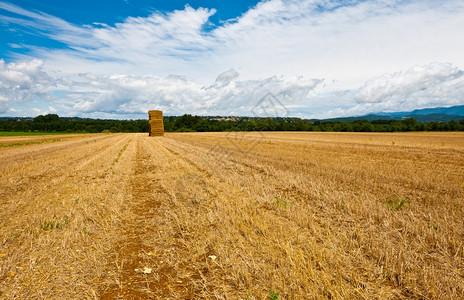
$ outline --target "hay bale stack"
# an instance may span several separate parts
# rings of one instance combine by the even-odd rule
[[[149,131],[149,136],[163,136],[164,134],[163,114],[162,111],[156,110],[150,110],[152,111],[148,111],[149,117],[149,127],[150,133]]]

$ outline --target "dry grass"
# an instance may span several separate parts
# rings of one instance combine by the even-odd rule
[[[53,142],[69,140],[76,138],[79,138],[79,136],[75,134],[71,135],[63,134],[58,135],[46,135],[12,136],[0,136],[0,148],[8,147],[12,147],[25,146],[36,144],[53,143]]]
[[[174,298],[266,299],[270,291],[279,293],[280,299],[463,299],[464,292],[464,133],[359,134],[347,133],[191,133],[186,134],[168,134],[163,138],[153,138],[140,134],[84,135],[58,141],[0,148],[0,298],[101,298],[105,299]]]

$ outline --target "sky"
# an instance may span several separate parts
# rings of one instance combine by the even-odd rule
[[[162,109],[165,115],[195,114],[200,115],[323,118],[366,115],[370,113],[404,111],[433,107],[445,107],[464,104],[464,0],[310,0],[224,1],[142,0],[82,1],[22,0],[6,2],[0,0],[0,116],[32,117],[49,113],[70,117],[75,116],[95,118],[132,119],[148,118],[147,110]]]

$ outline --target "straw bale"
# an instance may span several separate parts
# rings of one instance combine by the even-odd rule
[[[156,110],[150,110],[149,112],[148,110],[149,120],[149,136],[163,136],[164,134],[163,114],[162,111]]]
[[[161,110],[149,110],[148,113],[150,114],[154,114],[162,116],[162,114],[163,114]]]
[[[150,117],[150,119],[153,118],[161,118],[162,120],[163,115],[162,111],[156,110],[152,110],[148,112],[148,113]]]
[[[164,134],[164,132],[162,131],[150,131],[150,136],[159,136]]]

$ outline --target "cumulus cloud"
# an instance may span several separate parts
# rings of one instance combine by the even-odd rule
[[[39,60],[35,60],[24,62],[5,63],[4,60],[0,59],[0,112],[4,112],[8,110],[13,103],[18,103],[38,99],[45,100],[50,99],[50,88],[55,85],[54,80],[43,71],[43,62]]]
[[[385,112],[406,111],[424,108],[439,107],[446,107],[464,104],[464,71],[450,63],[430,63],[432,64],[421,66],[414,66],[407,70],[374,77],[368,80],[360,87],[356,90],[343,94],[336,92],[325,97],[332,100],[331,96],[337,99],[344,98],[345,102],[345,106],[334,109],[329,109],[324,113],[317,115],[317,117],[326,118],[344,116],[358,116],[373,113]],[[352,103],[348,100],[352,98]]]
[[[241,16],[215,25],[210,23],[210,17],[217,11],[213,8],[193,8],[187,5],[184,9],[167,12],[154,12],[146,16],[130,17],[115,25],[99,24],[77,25],[42,12],[25,10],[18,6],[0,1],[0,11],[9,12],[0,16],[1,22],[62,43],[67,46],[59,49],[49,49],[20,44],[31,51],[27,54],[15,55],[18,61],[37,57],[46,62],[48,75],[30,79],[38,84],[22,94],[14,91],[11,81],[2,81],[0,96],[0,108],[4,110],[11,104],[39,97],[45,98],[54,81],[60,91],[58,113],[108,115],[137,114],[157,106],[171,114],[195,113],[200,114],[248,114],[253,105],[270,91],[296,115],[315,116],[307,112],[318,107],[337,115],[356,114],[385,110],[401,110],[436,105],[462,104],[462,69],[464,65],[464,40],[460,38],[464,24],[464,2],[451,0],[437,2],[429,0],[391,1],[285,0],[268,0],[259,3]],[[404,72],[397,72],[414,65],[423,65]],[[427,64],[433,61],[448,62],[453,64]],[[3,63],[2,72],[8,67]],[[37,69],[44,73],[42,65]],[[391,74],[373,77],[385,73]]]
[[[163,110],[167,114],[175,115],[187,113],[206,115],[252,115],[252,109],[266,94],[270,92],[287,104],[297,103],[305,100],[305,95],[319,84],[321,80],[289,77],[272,77],[259,80],[237,80],[238,73],[230,70],[220,74],[215,84],[205,86],[174,76],[163,78],[152,76],[136,76],[118,75],[94,77],[96,76],[81,75],[83,82],[71,84],[73,91],[66,96],[72,104],[71,112],[82,113],[98,112],[105,113],[114,113],[122,115],[130,115],[145,114],[147,110],[156,108]]]
[[[165,76],[172,73],[179,74],[207,82],[215,74],[233,65],[246,78],[266,77],[278,74],[298,74],[310,77],[344,80],[346,86],[341,88],[352,88],[353,81],[357,84],[376,74],[402,69],[405,65],[424,64],[433,61],[448,61],[464,64],[464,59],[461,54],[464,48],[460,28],[464,27],[464,2],[451,0],[440,1],[439,5],[434,1],[349,1],[327,0],[271,0],[261,2],[241,16],[212,27],[209,18],[217,11],[213,8],[193,8],[187,5],[184,9],[165,13],[155,12],[145,17],[130,17],[112,26],[104,24],[75,25],[44,13],[27,11],[17,6],[0,2],[0,8],[9,12],[16,17],[0,15],[0,21],[25,27],[67,45],[67,49],[51,50],[32,47],[33,55],[46,59],[48,67],[76,73],[91,72],[103,75],[111,73]]]
[[[457,67],[449,63],[434,63],[424,66],[416,66],[406,71],[387,74],[371,79],[358,89],[354,97],[358,103],[369,104],[375,108],[393,110],[439,106],[444,106],[455,105],[464,103],[464,72]]]
[[[157,12],[147,17],[129,17],[122,23],[116,24],[116,27],[104,26],[101,28],[88,28],[95,41],[98,41],[100,47],[93,49],[82,49],[81,51],[86,52],[92,56],[113,57],[131,60],[138,56],[146,58],[154,54],[160,54],[164,56],[178,56],[185,60],[195,53],[206,51],[209,43],[202,29],[208,21],[209,17],[215,13],[215,9],[208,9],[202,8],[196,9],[186,6],[184,10],[178,10],[165,14]],[[120,54],[133,53],[131,56],[124,56]]]
[[[392,74],[385,74],[367,81],[355,94],[355,99],[360,103],[378,103],[394,99],[407,99],[420,97],[433,98],[443,98],[446,102],[445,98],[449,100],[450,96],[455,97],[462,92],[464,81],[464,72],[449,63],[434,63],[426,66],[416,66],[404,72],[399,72]]]
[[[239,75],[235,70],[231,69],[218,75],[215,81],[208,85],[202,85],[181,76],[170,75],[166,77],[125,75],[108,75],[98,76],[90,73],[58,78],[52,78],[43,69],[43,62],[38,60],[6,64],[0,60],[0,96],[2,112],[6,111],[14,104],[25,102],[30,103],[39,100],[52,100],[52,92],[60,93],[60,99],[55,101],[57,106],[45,105],[30,108],[30,112],[34,114],[49,112],[57,112],[61,114],[70,116],[79,115],[114,116],[118,117],[131,116],[139,117],[145,115],[147,110],[156,108],[164,111],[169,115],[178,115],[186,113],[206,115],[253,115],[253,109],[266,94],[270,93],[287,105],[297,104],[305,101],[307,93],[315,88],[323,81],[316,79],[307,79],[300,76],[274,76],[262,79],[248,80],[238,80]]]

